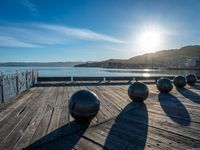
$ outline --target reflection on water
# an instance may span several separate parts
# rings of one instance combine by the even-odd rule
[[[173,70],[153,69],[118,69],[98,68],[87,68],[69,67],[0,67],[0,71],[4,73],[5,74],[12,74],[16,72],[17,69],[19,72],[32,69],[37,69],[39,73],[39,76],[84,76],[142,76],[146,77],[153,76],[160,76],[179,75],[185,75],[189,73],[193,73],[199,76],[200,76],[200,71],[194,70]]]
[[[150,77],[150,74],[148,73],[143,73],[143,76],[146,77]]]
[[[150,69],[144,69],[144,72],[148,72],[152,70]]]

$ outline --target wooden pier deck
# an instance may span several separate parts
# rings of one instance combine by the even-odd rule
[[[149,97],[143,104],[139,103],[134,103],[128,98],[127,91],[129,83],[115,83],[101,84],[93,82],[83,83],[76,83],[72,84],[67,82],[58,83],[48,82],[41,82],[36,86],[21,94],[8,103],[0,104],[0,150],[15,149],[35,149],[48,150],[89,149],[110,149],[115,150],[132,149],[183,149],[200,148],[200,83],[192,87],[188,86],[182,89],[178,90],[174,88],[170,94],[160,94],[154,84],[148,84],[150,91]],[[76,91],[82,89],[87,89],[92,90],[99,96],[101,104],[100,110],[97,116],[89,123],[84,123],[80,124],[75,122],[68,112],[68,101],[71,95]]]

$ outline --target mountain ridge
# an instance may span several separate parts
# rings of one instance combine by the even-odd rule
[[[10,62],[0,63],[0,67],[72,67],[78,64],[84,63],[85,62],[78,61],[76,62]]]
[[[111,59],[103,61],[90,63],[87,63],[75,65],[75,67],[93,67],[112,68],[145,68],[143,67],[154,68],[162,67],[171,68],[177,68],[194,67],[198,67],[200,59],[200,45],[188,45],[190,46],[185,46],[178,49],[175,49],[163,50],[152,53],[148,53],[141,55],[135,56],[128,59]]]

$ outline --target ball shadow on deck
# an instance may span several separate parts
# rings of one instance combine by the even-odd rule
[[[200,95],[199,95],[194,92],[192,92],[192,91],[185,88],[181,88],[183,89],[177,89],[177,91],[183,95],[185,97],[193,102],[200,104]]]
[[[146,143],[148,128],[148,114],[147,109],[144,103],[140,103],[130,102],[116,118],[108,134],[106,141],[104,145],[105,149],[122,149],[120,150],[127,149],[144,149]],[[137,108],[134,107],[137,105],[140,107],[140,111],[137,112]]]
[[[159,101],[161,106],[163,110],[170,119],[178,124],[182,126],[189,126],[190,124],[191,119],[189,114],[187,110],[183,104],[182,104],[178,98],[174,96],[169,93],[168,94],[164,93],[160,93],[158,96]]]
[[[68,86],[66,87],[75,86],[112,86],[117,85],[115,86],[124,85],[130,85],[130,82],[107,82],[101,83],[103,82],[99,82],[95,81],[97,82],[87,82],[89,83],[85,82],[59,82],[61,83],[54,82],[56,83],[52,82],[53,83],[49,82],[44,83],[46,82],[40,83],[42,82],[40,82],[35,85],[37,87],[53,87],[51,86],[56,87],[64,87]]]
[[[81,138],[89,126],[90,122],[79,122],[73,121],[55,130],[38,140],[33,143],[24,149],[27,150],[64,150],[72,150]]]
[[[200,85],[195,84],[191,87],[197,90],[200,90]]]

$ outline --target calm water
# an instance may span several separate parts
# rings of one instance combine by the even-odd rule
[[[183,70],[166,70],[146,69],[117,69],[97,68],[85,68],[67,67],[0,67],[0,71],[4,73],[5,74],[11,74],[16,72],[16,70],[21,71],[33,69],[37,69],[39,73],[39,76],[83,76],[158,76],[177,75],[185,75],[189,73],[194,73],[198,75],[200,74],[200,72],[199,71]]]

